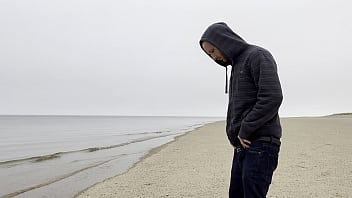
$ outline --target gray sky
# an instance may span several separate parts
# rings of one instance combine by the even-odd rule
[[[267,0],[236,1],[232,0],[203,1],[177,0],[128,0],[124,1],[102,0],[62,0],[58,1],[38,0],[0,0],[0,114],[64,114],[147,115],[226,116],[228,96],[224,94],[225,71],[201,51],[198,42],[201,35],[208,25],[215,22],[224,21],[249,43],[259,45],[270,50],[278,63],[279,73],[284,94],[284,100],[280,110],[280,116],[301,116],[322,115],[339,112],[352,112],[352,94],[351,90],[352,58],[351,50],[352,42],[351,3],[346,0],[313,0],[309,1]]]

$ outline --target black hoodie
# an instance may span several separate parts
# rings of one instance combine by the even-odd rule
[[[223,53],[229,62],[214,61],[223,67],[232,66],[230,82],[229,99],[226,132],[231,143],[235,146],[240,146],[237,136],[252,141],[260,137],[267,136],[273,136],[281,139],[282,133],[278,112],[280,106],[283,98],[275,61],[270,52],[263,48],[254,45],[250,45],[234,32],[224,23],[215,23],[207,28],[201,38],[200,42],[201,48],[204,41],[209,42]]]

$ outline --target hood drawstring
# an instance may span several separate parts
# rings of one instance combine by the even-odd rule
[[[225,76],[226,76],[225,91],[225,94],[228,94],[228,77],[227,66],[225,66],[226,70],[225,72],[226,72]]]

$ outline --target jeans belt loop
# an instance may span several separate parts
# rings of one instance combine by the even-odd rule
[[[240,147],[236,147],[235,151],[237,152],[235,153],[239,153],[241,150],[241,148]]]

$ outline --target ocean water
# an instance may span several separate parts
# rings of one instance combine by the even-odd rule
[[[0,116],[0,197],[45,197],[58,198],[73,197],[81,191],[93,185],[106,179],[125,172],[130,168],[152,149],[172,141],[176,137],[205,124],[225,119],[210,117],[145,117],[123,116]]]

